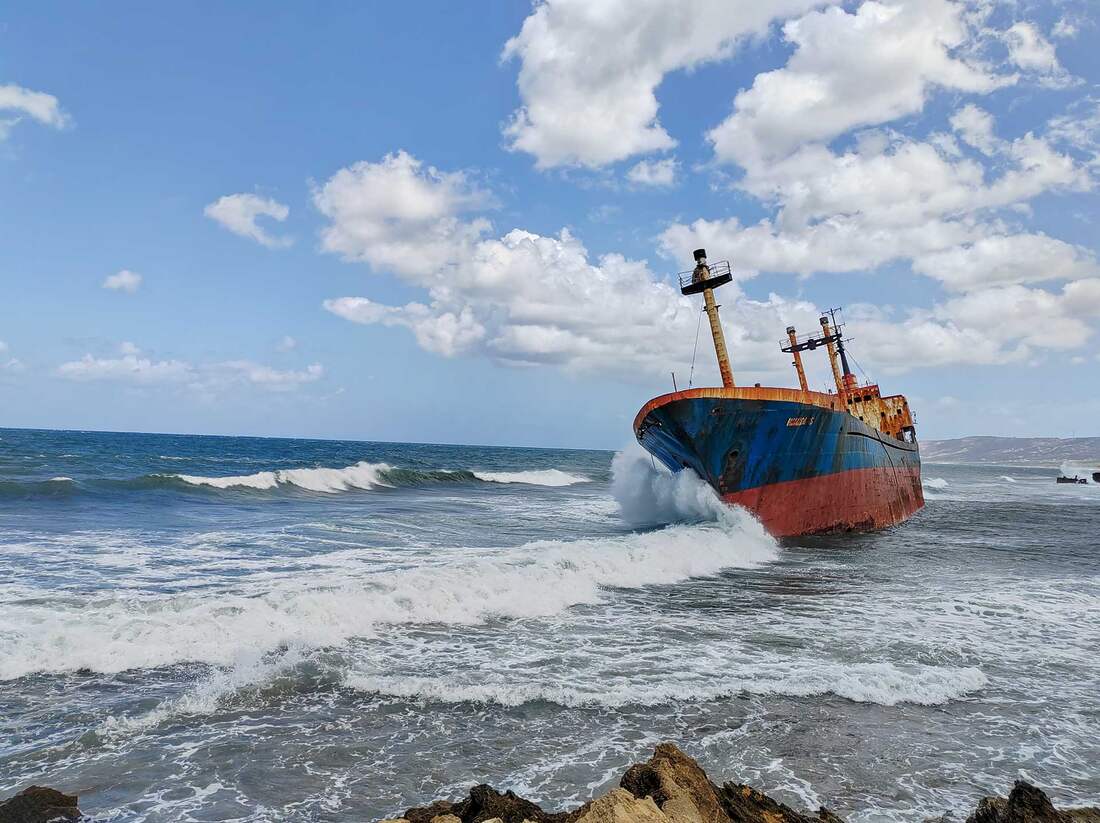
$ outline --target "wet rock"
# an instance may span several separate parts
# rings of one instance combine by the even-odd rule
[[[844,823],[843,819],[823,807],[812,816],[797,811],[747,785],[729,782],[723,785],[721,792],[722,803],[728,817],[736,823]]]
[[[619,788],[588,803],[578,811],[573,823],[669,823],[669,817],[659,809],[652,797],[639,798],[626,789]]]
[[[664,743],[657,746],[653,756],[645,764],[634,764],[624,775],[619,785],[638,798],[651,797],[657,806],[672,823],[728,823],[730,818],[723,808],[718,789],[709,779],[699,764],[671,743]]]
[[[719,787],[710,780],[699,764],[671,743],[659,744],[648,761],[631,766],[620,780],[620,787],[571,811],[551,813],[509,791],[503,794],[483,784],[472,788],[467,798],[456,803],[438,801],[428,806],[408,810],[403,818],[383,823],[844,823],[843,819],[824,807],[813,813],[796,810],[747,785],[730,781]],[[1008,798],[984,797],[965,823],[1100,823],[1100,808],[1056,809],[1044,793],[1026,782],[1017,781]],[[928,817],[924,823],[950,823],[963,819],[948,812],[936,817]]]
[[[650,760],[630,767],[620,781],[620,787],[571,811],[551,813],[509,791],[502,794],[486,785],[475,786],[466,799],[458,802],[438,801],[426,807],[408,809],[402,818],[384,823],[494,823],[494,817],[501,823],[844,823],[841,819],[823,809],[815,817],[804,815],[756,791],[738,784],[726,784],[722,789],[713,784],[698,763],[672,744],[659,744]]]
[[[1007,799],[996,797],[985,797],[980,800],[976,809],[967,819],[966,823],[1100,823],[1100,808],[1087,807],[1058,810],[1040,789],[1022,780],[1017,780]]]
[[[844,823],[839,817],[823,808],[814,816],[803,814],[750,787],[735,783],[726,783],[721,789],[713,784],[699,764],[671,743],[658,745],[652,758],[645,763],[632,766],[623,777],[620,785],[638,797],[650,796],[671,823]]]
[[[438,801],[426,807],[409,809],[402,817],[410,823],[433,823],[437,817],[453,816],[463,823],[487,823],[496,818],[502,823],[523,823],[528,820],[534,823],[567,823],[569,815],[565,813],[552,814],[544,812],[539,806],[508,791],[501,793],[485,784],[472,787],[467,798],[456,803]]]
[[[20,793],[0,803],[0,823],[47,823],[47,821],[79,821],[82,816],[77,804],[78,798],[74,795],[67,795],[50,788],[35,786],[31,786]]]

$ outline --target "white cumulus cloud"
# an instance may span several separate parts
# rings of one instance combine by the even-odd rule
[[[388,154],[378,163],[361,162],[339,171],[314,193],[315,206],[331,221],[322,232],[322,248],[348,259],[359,260],[409,276],[433,272],[472,247],[490,226],[486,219],[462,220],[464,213],[483,208],[491,202],[489,195],[475,187],[462,172],[442,172],[431,166],[426,167],[405,151]]]
[[[520,32],[505,45],[504,58],[520,60],[518,86],[522,104],[504,130],[511,148],[534,155],[538,167],[575,166],[598,167],[641,154],[670,149],[677,143],[659,122],[656,89],[668,73],[729,57],[740,40],[766,32],[770,22],[799,14],[830,0],[639,0],[627,3],[616,0],[541,0],[524,23]]]
[[[210,394],[250,385],[269,391],[289,391],[324,378],[324,367],[320,364],[312,364],[301,370],[281,370],[245,359],[202,363],[194,363],[177,359],[157,359],[145,353],[134,343],[127,341],[119,344],[119,356],[98,357],[88,353],[76,360],[66,362],[57,367],[56,375],[65,379],[81,382],[114,382],[142,386],[175,385]]]
[[[269,248],[287,247],[293,242],[290,237],[272,235],[256,222],[263,216],[279,222],[285,221],[289,214],[289,208],[273,199],[247,193],[225,195],[204,208],[204,215],[218,223],[233,233],[255,241]]]
[[[796,48],[784,67],[757,75],[751,87],[735,96],[733,113],[709,133],[717,158],[751,168],[784,157],[806,142],[828,141],[856,127],[888,122],[920,111],[935,87],[965,92],[987,92],[1015,81],[1013,76],[1000,76],[957,53],[970,36],[964,6],[947,0],[921,0],[917,2],[868,2],[852,12],[836,7],[814,12],[784,24],[784,37]]]
[[[320,380],[324,375],[324,367],[320,364],[312,364],[301,370],[281,370],[247,360],[236,360],[217,363],[205,369],[214,375],[222,374],[231,378],[238,377],[252,384],[276,391],[290,390],[304,384]]]
[[[475,195],[465,180],[424,165],[401,152],[375,163],[363,162],[339,173],[322,188],[319,204],[331,223],[323,230],[324,246],[348,259],[367,262],[425,290],[425,299],[392,307],[357,295],[330,299],[323,304],[332,313],[354,322],[407,328],[424,349],[447,356],[474,353],[517,366],[544,364],[566,369],[661,374],[672,368],[687,370],[700,311],[698,303],[682,296],[675,285],[650,270],[646,264],[612,253],[593,259],[579,239],[566,229],[551,237],[517,228],[495,237],[486,219],[469,213]],[[731,285],[723,294],[728,339],[742,367],[755,371],[782,368],[786,361],[774,341],[787,322],[816,323],[816,313],[810,304],[773,295],[763,301],[748,300]]]
[[[154,360],[139,353],[127,353],[117,357],[98,358],[89,353],[79,359],[61,364],[56,371],[59,376],[68,379],[78,381],[98,381],[103,380],[145,384],[182,382],[192,378],[194,368],[188,363],[178,360]]]
[[[102,284],[102,288],[130,293],[137,292],[143,281],[142,275],[129,270],[123,269],[116,273],[105,278]]]
[[[0,84],[0,113],[10,113],[12,116],[0,117],[0,139],[6,137],[11,128],[25,116],[45,125],[58,129],[64,128],[70,124],[71,118],[61,109],[58,99],[52,95],[27,89],[16,84]]]
[[[667,187],[675,184],[679,165],[675,158],[670,157],[658,160],[643,160],[634,165],[627,173],[626,177],[629,182],[642,186]]]
[[[1006,31],[1004,36],[1011,61],[1022,70],[1038,75],[1041,83],[1054,87],[1062,87],[1074,84],[1074,80],[1059,62],[1055,47],[1031,22],[1021,21],[1014,24]]]

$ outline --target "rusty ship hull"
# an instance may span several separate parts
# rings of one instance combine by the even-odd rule
[[[653,398],[639,411],[633,426],[639,443],[674,473],[689,467],[715,489],[723,500],[749,509],[772,535],[782,537],[821,533],[881,529],[904,521],[924,505],[920,476],[920,445],[905,435],[911,419],[903,396],[879,397],[876,387],[866,387],[844,396],[796,389],[720,387],[679,391]]]

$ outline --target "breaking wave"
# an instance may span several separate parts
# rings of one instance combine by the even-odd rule
[[[550,684],[530,681],[458,684],[443,678],[348,675],[345,685],[356,690],[388,696],[442,703],[491,703],[511,707],[533,702],[548,702],[567,707],[589,707],[658,706],[679,702],[709,701],[744,695],[806,697],[831,694],[856,702],[874,703],[885,706],[907,703],[929,706],[947,703],[984,688],[989,680],[977,667],[956,668],[921,665],[906,669],[888,663],[840,664],[817,660],[794,663],[762,663],[737,675],[730,674],[708,684],[695,677],[664,679],[660,682],[611,684],[595,680],[586,688],[564,683]]]
[[[477,471],[472,472],[473,476],[482,481],[507,484],[514,483],[537,485],[552,487],[566,486],[581,483],[590,482],[591,478],[572,474],[556,469],[513,472],[499,472]]]
[[[602,602],[607,588],[636,588],[712,575],[725,568],[754,566],[775,559],[777,545],[742,511],[729,509],[718,524],[676,525],[655,531],[565,542],[544,540],[505,550],[456,549],[436,551],[417,566],[370,573],[352,557],[341,566],[313,574],[309,581],[291,577],[236,588],[141,595],[121,591],[83,600],[29,601],[0,605],[0,623],[7,628],[0,638],[0,681],[42,671],[71,671],[83,668],[105,673],[191,662],[233,667],[242,654],[338,647],[355,638],[376,636],[391,624],[477,625],[492,619],[520,619],[552,616],[575,606]]]
[[[633,443],[616,454],[612,462],[612,493],[626,522],[634,526],[651,526],[684,521],[695,522],[717,520],[728,516],[733,509],[721,501],[712,488],[689,468],[673,474],[664,465],[656,462],[640,445]],[[742,513],[745,520],[755,523],[747,513]]]
[[[179,473],[155,473],[132,478],[96,478],[77,480],[66,476],[37,481],[0,481],[0,497],[28,497],[59,496],[80,493],[97,493],[182,488],[213,491],[264,491],[293,489],[330,494],[356,490],[369,490],[408,487],[445,483],[486,483],[519,484],[558,487],[590,482],[591,478],[555,469],[546,469],[509,472],[457,469],[417,469],[361,461],[348,466],[335,468],[321,467],[275,469],[237,475],[198,475]]]
[[[310,491],[332,493],[356,489],[369,489],[392,486],[383,476],[394,468],[384,463],[374,464],[362,461],[343,468],[310,468],[263,471],[247,475],[214,477],[179,474],[170,476],[192,485],[207,486],[220,489],[245,488],[264,490],[284,485],[293,486]]]
[[[922,481],[922,485],[926,488],[936,490],[942,490],[948,486],[948,481],[943,478],[924,478]]]

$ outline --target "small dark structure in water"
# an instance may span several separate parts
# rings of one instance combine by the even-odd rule
[[[1092,479],[1094,483],[1100,484],[1100,471],[1099,471],[1092,473]]]
[[[1073,477],[1060,476],[1055,480],[1059,484],[1087,484],[1087,479],[1076,475]],[[1100,472],[1093,474],[1094,481],[1100,474]]]

